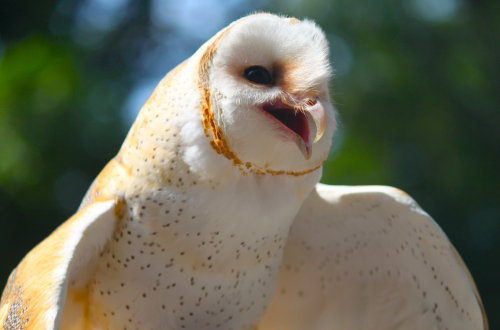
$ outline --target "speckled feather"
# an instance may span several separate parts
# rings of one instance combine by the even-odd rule
[[[288,240],[276,295],[265,316],[259,329],[313,329],[352,330],[419,329],[451,330],[458,329],[487,329],[487,322],[478,292],[467,269],[446,236],[436,223],[405,193],[392,187],[376,186],[329,186],[319,184],[303,205],[293,224]]]
[[[399,203],[388,197],[374,198],[373,188],[356,188],[356,195],[342,188],[333,188],[333,200],[322,201],[314,191],[294,218],[321,176],[321,166],[326,159],[335,127],[335,119],[328,93],[329,64],[326,39],[315,23],[263,14],[242,18],[221,31],[163,79],[145,104],[116,157],[111,160],[92,184],[77,213],[27,255],[11,275],[0,304],[0,323],[6,329],[251,329],[255,328],[340,329],[460,329],[483,329],[480,301],[471,278],[447,239],[428,216],[411,203]],[[290,139],[267,118],[256,111],[256,106],[277,97],[294,101],[314,97],[324,110],[326,130],[314,144],[310,156],[305,158],[297,146],[297,139]],[[277,73],[276,86],[268,89],[247,85],[240,76],[244,67],[253,64],[272,67]]]

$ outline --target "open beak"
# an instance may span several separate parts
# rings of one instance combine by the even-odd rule
[[[267,103],[262,106],[262,110],[276,120],[286,131],[292,135],[300,150],[306,159],[310,159],[312,152],[312,145],[321,139],[325,131],[327,123],[327,115],[325,109],[318,98],[309,98],[299,107],[288,104],[280,100],[273,102]]]

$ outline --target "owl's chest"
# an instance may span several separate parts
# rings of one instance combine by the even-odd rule
[[[249,327],[259,318],[272,294],[289,226],[297,209],[280,201],[265,201],[258,197],[245,196],[241,199],[230,193],[224,198],[207,198],[193,194],[189,195],[166,193],[131,199],[128,203],[128,211],[100,259],[97,271],[90,285],[90,311],[93,322],[110,328],[167,329],[184,328],[188,329],[205,328],[241,329]]]

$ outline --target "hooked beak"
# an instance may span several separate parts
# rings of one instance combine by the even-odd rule
[[[300,150],[306,159],[310,159],[312,152],[312,145],[321,139],[325,131],[327,123],[327,116],[325,108],[321,103],[318,98],[310,98],[305,101],[303,106],[299,107],[288,104],[280,100],[262,105],[262,110],[278,122],[287,132],[291,134]]]
[[[326,128],[327,122],[327,118],[326,111],[322,104],[320,103],[318,99],[309,99],[306,103],[308,105],[305,110],[307,114],[311,116],[316,128],[316,132],[313,142],[314,143],[318,142],[324,134]]]

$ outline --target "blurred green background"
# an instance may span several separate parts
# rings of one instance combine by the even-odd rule
[[[327,33],[336,74],[332,88],[341,123],[322,182],[337,184],[373,184],[394,185],[410,193],[440,224],[455,245],[473,274],[484,302],[492,329],[500,329],[500,206],[499,202],[500,130],[500,0],[362,0],[358,1],[338,0],[251,1],[247,0],[161,0],[141,1],[119,0],[48,0],[26,1],[2,0],[0,6],[0,282],[4,283],[10,271],[32,247],[75,211],[88,185],[118,149],[137,111],[162,76],[194,51],[215,32],[236,18],[255,11],[265,10],[314,19]]]

